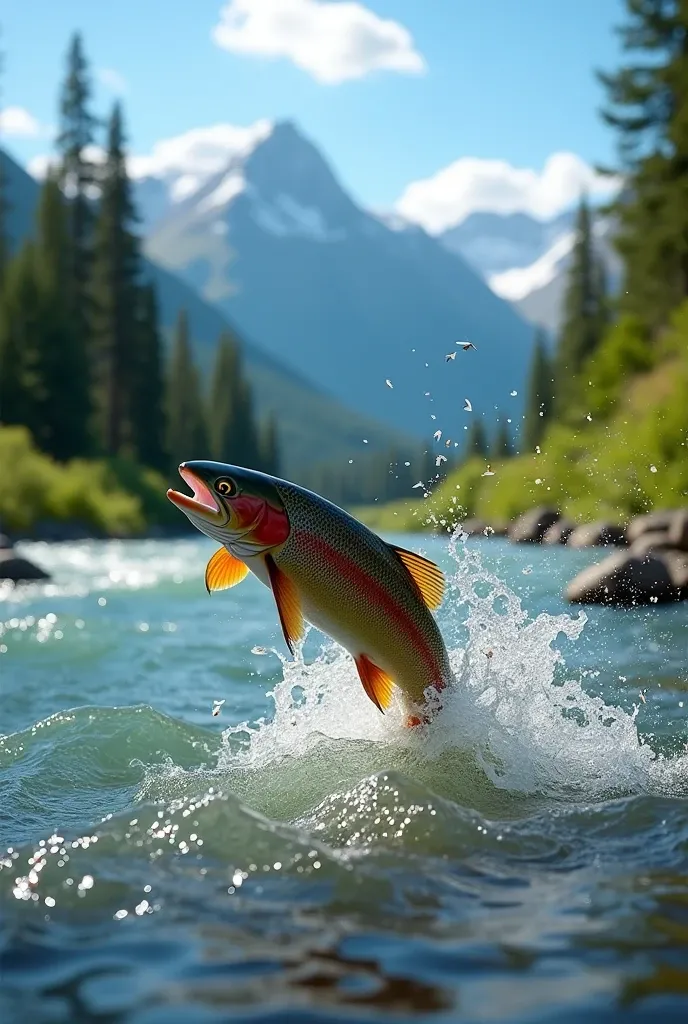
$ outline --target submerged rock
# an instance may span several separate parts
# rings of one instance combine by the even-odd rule
[[[632,554],[641,557],[653,551],[661,551],[669,549],[674,549],[675,545],[671,541],[668,532],[658,530],[644,533],[636,540],[632,544],[630,550]]]
[[[520,543],[540,543],[548,529],[561,518],[560,512],[552,508],[541,506],[533,509],[523,514],[510,525],[507,535],[513,541]]]
[[[676,551],[665,551],[640,557],[630,552],[619,552],[585,569],[575,577],[565,590],[565,596],[568,601],[575,603],[605,604],[624,607],[654,603],[669,603],[688,597],[688,556]]]
[[[576,524],[571,520],[563,518],[551,525],[545,533],[543,537],[542,542],[549,545],[566,544],[569,538],[576,528]]]
[[[592,523],[580,525],[572,532],[568,539],[568,546],[578,548],[596,546],[621,546],[626,544],[625,529],[613,523],[602,521]]]

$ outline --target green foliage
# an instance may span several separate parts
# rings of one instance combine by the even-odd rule
[[[140,499],[135,495],[127,492],[119,485],[116,475],[106,463],[76,460],[62,466],[37,449],[27,428],[18,427],[0,427],[0,478],[5,482],[0,491],[0,518],[8,531],[29,532],[35,525],[48,521],[77,522],[97,533],[124,536],[139,533],[145,525]]]
[[[544,331],[539,330],[536,336],[526,396],[523,435],[523,446],[526,451],[532,451],[541,440],[553,410],[554,388],[552,364],[549,355]]]
[[[495,458],[504,459],[510,458],[514,453],[514,451],[508,424],[506,418],[500,415],[497,427],[497,431],[491,453]]]
[[[488,446],[486,433],[484,425],[481,419],[477,417],[471,419],[464,449],[464,454],[469,458],[473,456],[487,457],[488,451]]]
[[[625,265],[625,285],[622,300],[623,309],[638,315],[653,332],[663,327],[672,311],[688,294],[688,51],[684,43],[688,29],[688,7],[683,0],[626,0],[628,19],[621,32],[625,52],[635,55],[615,73],[599,75],[606,89],[608,105],[603,118],[619,134],[619,168],[626,178],[626,187],[613,207],[620,226],[616,243]]]
[[[650,369],[653,362],[653,353],[649,345],[648,332],[641,320],[631,315],[626,315],[609,331],[585,368],[578,402],[593,414],[608,415],[616,405],[626,383],[631,376]]]
[[[168,456],[165,448],[164,371],[163,343],[160,333],[156,291],[151,283],[138,290],[136,346],[133,355],[134,360],[131,405],[132,432],[136,456],[143,465],[165,472],[168,466]]]

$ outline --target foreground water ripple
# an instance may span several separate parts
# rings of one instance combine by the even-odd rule
[[[355,1020],[546,1021],[685,1020],[688,1009],[688,761],[684,700],[688,686],[686,607],[571,613],[560,600],[561,586],[595,553],[512,547],[502,542],[424,540],[424,549],[446,567],[452,583],[440,617],[458,682],[430,728],[407,731],[398,707],[381,717],[362,692],[350,659],[312,630],[296,661],[286,660],[270,595],[252,578],[229,593],[207,598],[201,581],[211,545],[197,540],[31,545],[28,553],[55,574],[50,585],[0,590],[0,1018],[5,1022],[105,1021],[144,1024],[231,1021],[318,1022]],[[213,700],[226,700],[219,717],[212,717]]]

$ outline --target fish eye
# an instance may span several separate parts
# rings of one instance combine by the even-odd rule
[[[222,478],[215,482],[215,489],[221,496],[228,497],[234,496],[237,492],[237,487],[235,482],[229,478]]]

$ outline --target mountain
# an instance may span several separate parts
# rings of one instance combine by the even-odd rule
[[[352,410],[275,357],[250,341],[243,340],[243,348],[248,374],[254,388],[257,408],[261,416],[274,411],[278,421],[285,473],[298,473],[301,468],[319,462],[345,459],[362,451],[362,438],[368,439],[368,449],[385,451],[408,442],[408,435]],[[204,371],[209,370],[217,340],[222,332],[237,333],[231,322],[212,304],[202,299],[188,284],[154,261],[145,260],[144,273],[157,287],[162,321],[168,340],[180,309],[186,309],[199,364]],[[10,210],[8,214],[8,235],[14,244],[32,233],[40,185],[1,149],[0,156]]]
[[[315,146],[290,121],[276,124],[246,152],[231,157],[223,170],[208,177],[197,190],[173,203],[146,240],[146,251],[153,260],[179,275],[237,324],[242,333],[351,407],[381,417],[394,427],[427,435],[432,423],[457,436],[464,426],[463,397],[470,396],[474,408],[494,418],[496,407],[520,416],[523,385],[532,347],[532,329],[508,304],[496,296],[468,264],[418,227],[386,221],[357,205],[344,190]],[[471,338],[478,350],[446,364],[445,357],[459,338]],[[152,190],[151,182],[143,180],[139,188]]]
[[[447,230],[439,237],[447,248],[462,255],[485,279],[494,292],[511,303],[525,319],[556,334],[560,326],[571,254],[575,241],[575,211],[567,211],[544,222],[523,213],[505,215],[490,213],[473,213],[458,225]],[[618,289],[621,273],[621,263],[612,245],[613,227],[607,218],[597,216],[594,227],[598,255],[604,262],[610,288]]]

